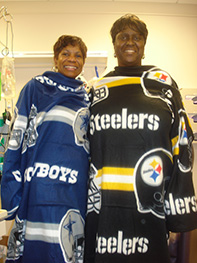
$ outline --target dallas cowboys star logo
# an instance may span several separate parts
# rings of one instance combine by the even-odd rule
[[[74,221],[71,219],[71,215],[69,215],[69,223],[62,227],[64,227],[67,231],[68,229],[69,235],[69,240],[70,242],[70,238],[73,234],[72,225],[76,223],[76,221]]]

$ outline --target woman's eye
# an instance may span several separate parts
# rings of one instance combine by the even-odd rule
[[[139,35],[138,35],[134,37],[134,40],[139,41],[141,40],[141,36]]]
[[[121,35],[120,38],[120,40],[124,40],[123,41],[127,39],[128,38],[124,35]]]

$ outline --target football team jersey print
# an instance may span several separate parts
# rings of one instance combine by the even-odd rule
[[[195,229],[197,225],[197,211],[195,195],[192,180],[192,146],[193,134],[176,84],[169,74],[157,68],[150,66],[142,66],[134,68],[118,67],[95,84],[92,90],[92,97],[89,134],[91,159],[86,230],[85,263],[131,263],[170,263],[167,241],[168,231],[180,232]]]
[[[88,143],[86,135],[89,116],[89,99],[81,81],[65,77],[61,73],[46,72],[42,75],[35,77],[25,85],[20,94],[15,110],[9,143],[5,156],[1,189],[2,207],[8,210],[9,219],[16,219],[10,235],[8,244],[7,263],[44,263],[83,262],[84,236],[84,225],[86,212],[87,190],[88,170],[89,164]]]

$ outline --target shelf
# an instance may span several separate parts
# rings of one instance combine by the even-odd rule
[[[30,51],[26,52],[20,51],[18,51],[13,53],[14,60],[14,64],[16,75],[16,79],[19,80],[19,78],[18,77],[21,71],[25,72],[26,76],[28,74],[33,76],[34,75],[39,73],[37,72],[43,72],[47,70],[52,70],[52,69],[54,65],[53,56],[53,52],[44,51],[40,52],[36,52]],[[96,76],[95,66],[96,68],[97,66],[97,71],[99,76],[101,76],[105,70],[107,66],[107,63],[108,55],[107,51],[88,51],[82,75],[88,81]],[[0,56],[0,62],[1,62],[1,58],[3,58],[2,53]],[[1,68],[1,63],[0,64],[0,70]],[[23,81],[26,82],[27,80]],[[24,84],[23,82],[22,85]]]
[[[22,67],[29,66],[33,67],[47,65],[52,65],[53,63],[53,52],[49,52],[45,51],[41,52],[22,52],[18,51],[13,53],[15,67]],[[88,51],[87,54],[86,63],[84,64],[105,64],[106,66],[108,56],[107,51]],[[0,58],[3,58],[2,54],[1,56],[0,54]]]

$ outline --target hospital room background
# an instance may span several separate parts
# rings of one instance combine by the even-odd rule
[[[2,122],[3,114],[12,114],[18,95],[24,84],[34,76],[42,73],[47,70],[51,70],[53,66],[53,45],[60,35],[67,34],[80,36],[84,41],[88,48],[88,55],[84,69],[81,77],[88,81],[97,77],[101,77],[116,66],[116,61],[109,32],[113,22],[121,16],[127,13],[132,13],[140,17],[147,25],[149,32],[147,43],[145,49],[145,59],[143,59],[143,65],[155,65],[169,72],[178,84],[195,136],[194,147],[195,152],[194,171],[193,177],[195,188],[197,194],[197,86],[196,82],[197,70],[197,0],[91,0],[25,0],[18,1],[0,0],[0,70],[1,72],[3,58],[6,56],[13,58],[12,62],[15,84],[13,96],[6,98],[1,95],[0,106],[0,130],[2,127]],[[197,231],[192,231],[189,242],[189,263],[197,262]],[[0,233],[0,237],[9,235],[10,227],[12,222],[6,223],[5,233]]]

